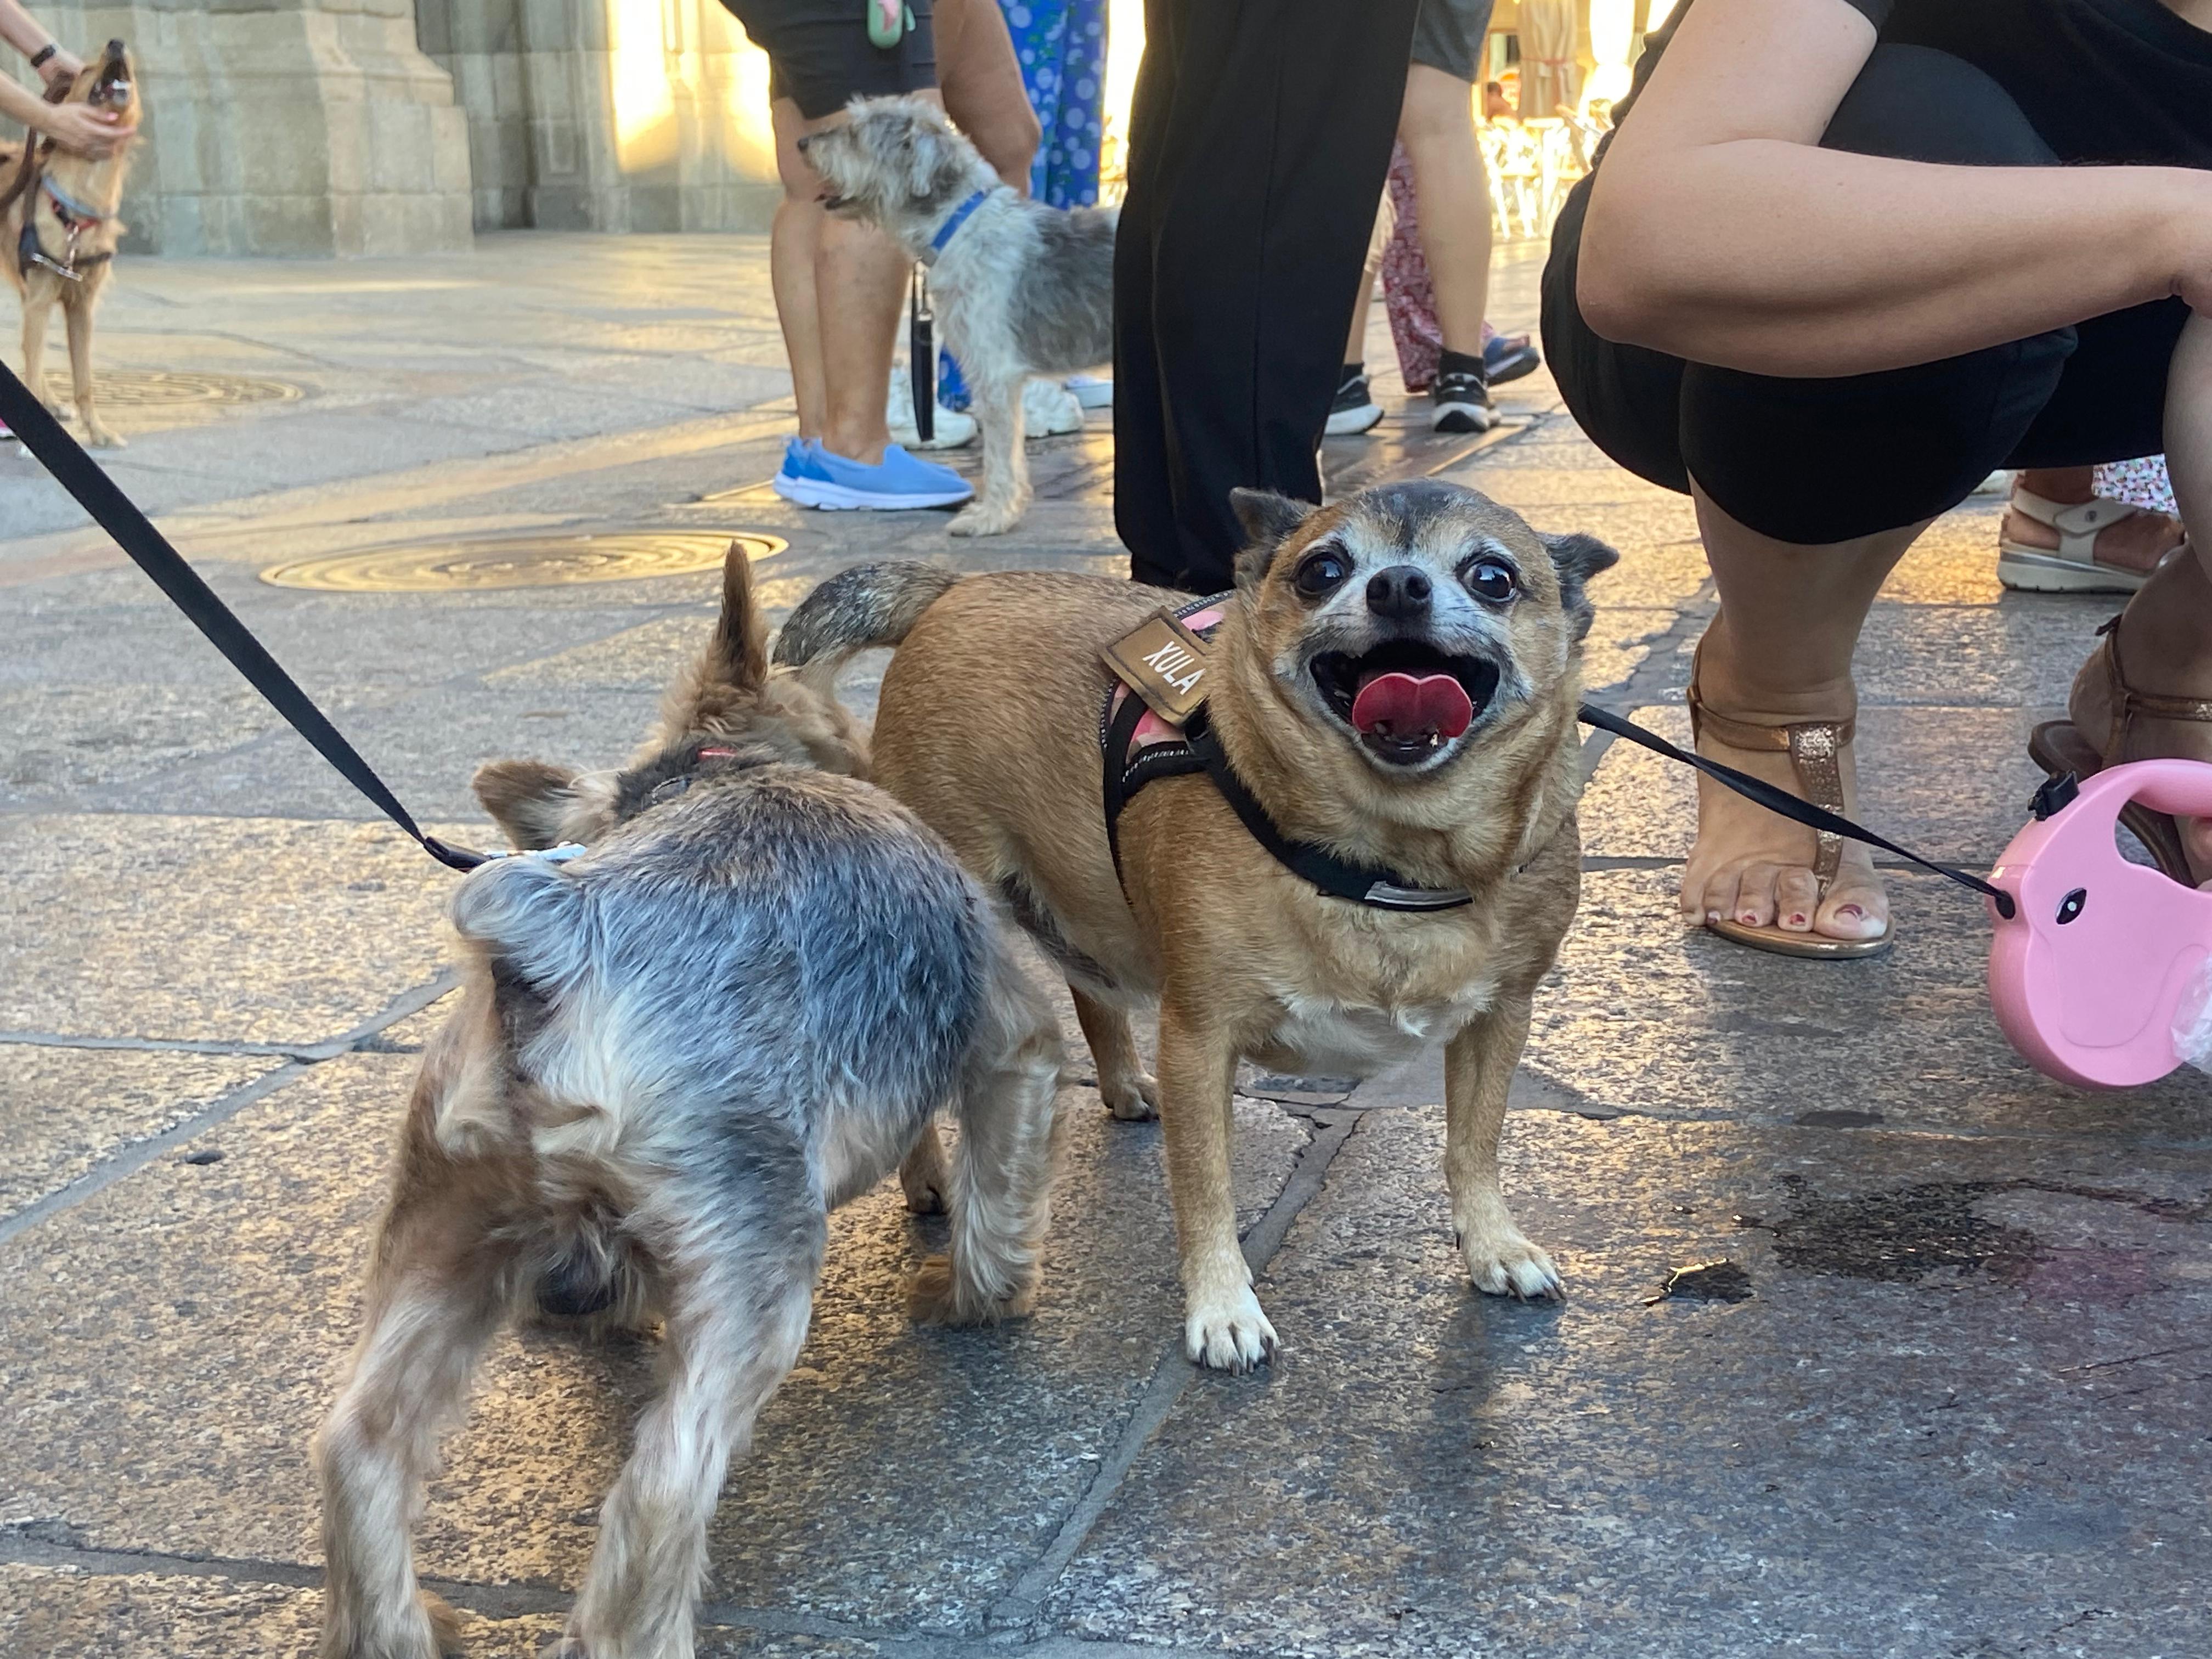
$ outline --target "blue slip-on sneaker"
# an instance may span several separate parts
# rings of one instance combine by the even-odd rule
[[[975,491],[966,480],[950,468],[918,459],[896,443],[886,445],[882,463],[871,466],[844,458],[816,445],[806,458],[819,477],[802,482],[808,494],[789,497],[818,507],[836,510],[896,510],[957,506],[971,499]]]
[[[816,493],[827,479],[818,463],[819,442],[794,436],[787,441],[781,466],[770,485],[780,496],[802,505],[817,505]]]
[[[1485,343],[1483,352],[1487,382],[1492,388],[1528,375],[1541,364],[1540,356],[1527,335],[1512,337],[1493,336]]]

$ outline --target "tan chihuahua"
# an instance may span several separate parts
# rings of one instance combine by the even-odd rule
[[[1523,1237],[1504,1204],[1497,1156],[1510,1076],[1524,1046],[1534,988],[1550,967],[1577,903],[1580,644],[1592,620],[1585,585],[1617,555],[1583,535],[1548,536],[1474,490],[1427,480],[1370,489],[1322,508],[1240,490],[1237,507],[1252,540],[1204,656],[1204,728],[1219,769],[1213,775],[1164,775],[1128,798],[1110,843],[1102,776],[1133,775],[1126,753],[1101,753],[1115,683],[1101,656],[1183,596],[1104,578],[1041,572],[956,580],[921,564],[884,562],[846,571],[820,586],[787,621],[777,658],[791,664],[896,643],[883,685],[872,756],[878,781],[909,805],[957,851],[1067,975],[1103,1095],[1116,1117],[1163,1117],[1186,1297],[1186,1350],[1194,1362],[1237,1371],[1261,1363],[1276,1338],[1240,1253],[1231,1179],[1231,1110],[1241,1059],[1288,1071],[1364,1077],[1446,1038],[1448,1146],[1444,1160],[1461,1249],[1484,1291],[1537,1297],[1555,1293],[1558,1273],[1546,1254]],[[1143,1073],[1128,1011],[1158,1004],[1158,1081]],[[1365,872],[1348,888],[1366,898],[1322,890],[1330,871]],[[1133,721],[1113,721],[1105,741],[1121,750]]]

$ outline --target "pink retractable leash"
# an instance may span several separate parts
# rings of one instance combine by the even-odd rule
[[[2015,1048],[2039,1070],[2063,1081],[2089,1087],[2122,1088],[2154,1081],[2203,1055],[2185,1052],[2182,1035],[2203,1012],[2203,969],[2212,951],[2212,896],[2122,858],[2114,837],[2119,813],[2132,800],[2173,816],[2212,817],[2212,764],[2163,758],[2103,769],[2080,786],[2075,798],[2026,826],[2006,848],[1989,879],[2014,901],[2009,918],[1990,904],[1996,935],[1989,971],[1990,994],[1998,1023]]]

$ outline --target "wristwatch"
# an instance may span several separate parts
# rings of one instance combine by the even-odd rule
[[[57,54],[58,48],[58,42],[50,40],[46,46],[28,59],[29,67],[34,70],[39,69]]]

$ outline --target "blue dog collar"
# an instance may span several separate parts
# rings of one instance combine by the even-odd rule
[[[933,258],[942,254],[947,246],[969,217],[989,197],[992,192],[980,190],[967,198],[957,207],[933,237],[930,246]]]

